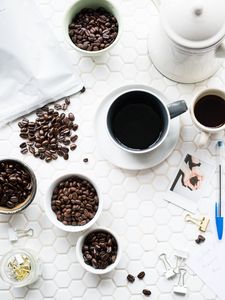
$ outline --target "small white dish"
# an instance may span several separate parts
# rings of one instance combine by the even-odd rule
[[[81,236],[79,238],[76,245],[76,256],[78,260],[78,261],[85,270],[91,273],[99,275],[105,274],[111,272],[117,266],[120,261],[122,254],[122,252],[119,237],[115,232],[108,228],[104,227],[100,227],[88,231],[84,234]],[[96,269],[93,267],[85,263],[84,260],[83,256],[82,251],[83,244],[85,239],[89,233],[95,232],[96,231],[102,231],[110,233],[115,239],[117,243],[118,251],[117,249],[117,254],[115,262],[104,269]]]
[[[171,120],[171,124],[169,132],[167,137],[163,143],[156,149],[148,153],[139,154],[131,153],[125,151],[119,147],[113,142],[108,133],[106,119],[108,110],[113,101],[120,95],[128,90],[129,86],[123,86],[111,92],[101,103],[96,111],[94,125],[95,123],[95,133],[97,142],[97,146],[100,148],[103,155],[107,160],[118,167],[129,170],[142,170],[146,169],[151,168],[159,164],[167,158],[171,154],[175,147],[179,139],[180,125],[179,117]],[[130,87],[133,89],[138,89],[143,85],[131,85]],[[149,88],[150,93],[152,88]]]
[[[65,14],[64,19],[63,27],[66,40],[70,46],[81,53],[85,55],[92,56],[98,56],[103,54],[110,50],[110,49],[116,45],[121,35],[122,24],[120,15],[119,11],[116,7],[115,4],[107,0],[76,0],[68,9]],[[70,23],[71,23],[73,19],[82,9],[87,8],[92,8],[96,9],[100,7],[104,8],[116,18],[118,23],[118,33],[116,38],[107,48],[97,51],[89,51],[81,49],[74,44],[71,39],[68,32],[68,27]]]
[[[86,230],[90,228],[96,222],[100,215],[102,210],[103,206],[102,198],[101,198],[99,190],[94,182],[90,178],[85,176],[85,175],[74,173],[70,173],[56,178],[50,185],[44,199],[44,206],[46,214],[48,218],[55,226],[64,231],[71,232],[81,232]],[[72,176],[76,176],[82,179],[84,179],[88,181],[92,184],[96,191],[99,199],[99,204],[98,209],[94,217],[91,221],[84,225],[80,226],[69,225],[65,225],[57,219],[56,215],[53,211],[51,207],[51,200],[53,191],[57,184],[66,179],[72,177]]]

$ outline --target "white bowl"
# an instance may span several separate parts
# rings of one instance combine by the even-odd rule
[[[96,222],[100,215],[103,207],[103,204],[101,199],[99,190],[92,180],[84,175],[75,173],[70,173],[61,176],[54,180],[53,181],[49,187],[44,200],[44,205],[46,214],[50,221],[56,226],[60,229],[69,232],[80,232],[88,229],[89,228]],[[82,179],[84,179],[88,181],[92,184],[96,191],[99,199],[99,204],[98,209],[94,217],[91,221],[84,225],[80,226],[69,225],[65,225],[57,219],[56,215],[53,211],[51,207],[51,200],[53,191],[56,186],[62,181],[73,176],[76,176]]]
[[[121,258],[122,252],[120,243],[118,235],[115,232],[108,228],[104,227],[100,227],[93,229],[86,232],[81,236],[79,238],[76,245],[76,256],[79,262],[84,269],[89,272],[95,274],[100,275],[105,274],[112,271],[118,264]],[[89,233],[95,232],[96,231],[102,231],[110,233],[115,239],[117,243],[118,250],[117,251],[117,256],[115,262],[104,269],[96,269],[93,267],[85,263],[84,260],[83,256],[82,251],[83,244],[85,239]]]
[[[86,55],[91,56],[97,56],[105,53],[113,47],[115,46],[118,41],[121,34],[121,18],[118,10],[114,4],[107,0],[76,0],[69,8],[66,12],[64,19],[64,24],[63,24],[65,36],[67,41],[70,45],[71,47],[80,52]],[[68,31],[68,27],[71,23],[74,17],[84,8],[93,8],[95,9],[100,7],[104,8],[116,18],[118,23],[118,33],[116,38],[111,45],[110,44],[107,48],[97,51],[89,51],[81,49],[74,44],[70,38]]]

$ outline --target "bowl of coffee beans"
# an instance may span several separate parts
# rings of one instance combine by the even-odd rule
[[[69,232],[80,232],[89,228],[95,223],[99,216],[101,212],[102,208],[102,202],[99,196],[99,192],[96,186],[91,179],[83,175],[79,174],[67,174],[55,179],[50,186],[46,195],[45,202],[45,210],[48,217],[51,222],[56,226],[62,230]]]
[[[69,44],[75,49],[83,53],[84,54],[94,56],[99,55],[107,51],[115,45],[118,41],[119,37],[121,33],[121,21],[119,13],[115,6],[107,0],[78,0],[69,8],[65,16],[64,21],[64,26],[65,30],[66,38]]]
[[[80,237],[77,242],[76,247],[76,255],[78,260],[83,267],[85,269],[90,272],[94,274],[104,274],[109,272],[113,270],[118,264],[121,258],[121,249],[119,241],[118,235],[110,229],[102,227],[90,230]]]
[[[8,214],[8,215],[17,213],[29,206],[33,200],[35,196],[37,187],[36,178],[32,170],[26,165],[19,160],[11,159],[4,159],[0,161],[0,213],[3,214]]]

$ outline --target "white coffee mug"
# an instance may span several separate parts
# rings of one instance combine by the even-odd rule
[[[216,134],[220,132],[225,130],[225,115],[224,113],[224,118],[223,125],[213,127],[206,126],[199,121],[196,117],[195,107],[199,100],[203,99],[203,97],[208,96],[212,96],[212,98],[216,96],[225,101],[225,92],[221,90],[217,89],[206,89],[195,96],[192,103],[190,107],[190,113],[194,124],[200,131],[199,137],[197,142],[199,147],[204,147],[207,143],[211,134]]]

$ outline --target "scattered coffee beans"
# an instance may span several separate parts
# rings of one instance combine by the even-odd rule
[[[205,237],[201,235],[199,235],[197,239],[194,241],[198,244],[199,244],[205,241]]]
[[[48,106],[38,109],[36,113],[37,117],[34,121],[30,121],[25,118],[17,124],[20,128],[20,137],[26,140],[26,142],[21,143],[20,147],[21,149],[21,153],[25,154],[29,152],[35,157],[37,157],[48,162],[55,160],[60,156],[67,160],[68,160],[69,156],[69,145],[72,152],[77,147],[75,143],[78,138],[78,135],[72,135],[72,132],[78,130],[78,125],[74,123],[75,117],[72,113],[69,113],[67,117],[65,113],[58,114],[60,113],[56,110],[64,109],[63,110],[67,109],[68,105],[70,104],[70,100],[66,98],[63,104],[55,104],[54,106],[55,110]]]
[[[98,51],[108,47],[116,38],[118,34],[118,23],[115,17],[103,8],[94,9],[90,8],[85,8],[80,11],[75,17],[72,22],[69,26],[69,35],[72,41],[75,45],[81,49],[89,51]]]
[[[146,296],[150,296],[151,295],[151,291],[147,289],[143,289],[142,293]]]
[[[133,283],[135,281],[135,277],[133,275],[129,274],[128,273],[127,280],[131,283]]]
[[[87,224],[95,215],[98,209],[99,201],[97,193],[95,189],[91,183],[86,180],[74,176],[60,182],[54,189],[51,201],[51,205],[52,209],[56,215],[58,220],[65,225],[69,225],[80,226]]]
[[[145,276],[145,272],[143,271],[141,272],[136,276],[140,279],[143,279]]]
[[[109,233],[104,231],[95,231],[88,234],[84,241],[84,243],[82,249],[83,256],[85,263],[95,268],[96,269],[104,269],[115,262],[117,255],[118,246],[116,241],[114,237]]]
[[[32,181],[30,173],[19,163],[9,160],[5,160],[0,163],[0,206],[5,207],[10,209],[15,207],[19,204],[24,202],[28,197],[31,193],[33,185],[32,186]]]

